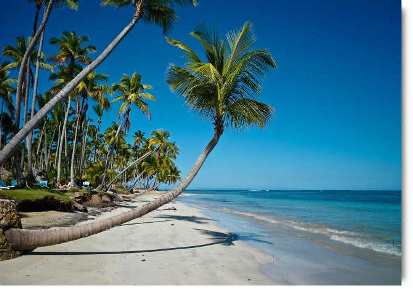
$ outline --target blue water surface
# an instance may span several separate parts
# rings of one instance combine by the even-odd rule
[[[310,191],[306,190],[298,191],[252,190],[188,190],[181,200],[185,203],[197,206],[210,212],[215,211],[212,217],[229,221],[228,214],[234,214],[254,221],[279,234],[293,235],[302,239],[295,238],[296,242],[290,242],[292,252],[298,248],[292,249],[293,243],[297,245],[300,241],[301,249],[303,242],[313,241],[308,247],[316,245],[326,252],[317,255],[341,254],[349,265],[344,271],[357,267],[364,268],[369,267],[370,273],[378,275],[372,279],[383,278],[383,284],[398,283],[400,279],[401,269],[401,191]],[[359,281],[350,284],[369,284],[369,280],[362,280],[364,275],[351,277]],[[274,232],[273,239],[266,238],[273,243],[281,244],[280,239],[276,240]],[[252,225],[250,231],[257,231],[249,233],[259,233]],[[393,275],[386,279],[386,273]],[[353,258],[354,262],[350,262],[348,258]],[[345,280],[339,284],[346,284]],[[270,231],[266,232],[271,235]]]

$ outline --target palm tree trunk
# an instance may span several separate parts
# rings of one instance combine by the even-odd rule
[[[75,156],[77,144],[77,137],[79,125],[80,117],[80,111],[77,115],[76,125],[73,143],[72,154],[71,158],[70,177],[70,181],[69,186],[74,187],[76,186],[75,179]]]
[[[88,134],[89,130],[90,120],[88,120],[86,127],[86,132],[83,138],[82,142],[81,155],[79,171],[80,172],[80,176],[82,179],[84,169],[85,161],[86,146],[87,142]]]
[[[33,93],[32,99],[31,114],[31,119],[34,115],[35,105],[35,103],[37,92],[38,78],[40,62],[39,59],[41,55],[42,46],[44,37],[44,28],[42,32],[41,32],[39,48],[37,53],[36,64],[36,68]],[[29,161],[29,172],[30,174],[33,168],[31,162],[32,145],[33,139],[33,131],[31,131],[26,140],[27,144],[27,153]],[[38,3],[37,1],[36,8],[35,18],[34,20],[32,37],[34,37],[36,33],[37,24],[38,18],[39,13],[42,6],[39,1]],[[30,63],[30,59],[29,58],[28,63]]]
[[[46,24],[54,2],[54,0],[50,0],[46,10],[42,21],[30,44],[27,48],[24,55],[20,66],[17,85],[16,96],[16,108],[15,112],[16,130],[16,134],[19,130],[20,116],[20,105],[22,89],[23,84],[24,80],[24,75],[26,71],[26,66],[29,62],[30,55],[36,44]],[[28,135],[26,134],[23,138],[19,143]]]
[[[67,123],[70,107],[71,95],[69,94],[66,111],[65,114],[65,118],[63,123],[61,136],[58,150],[57,155],[58,160],[57,167],[57,182],[60,182],[61,178],[61,157],[63,149],[63,145],[65,134]]]
[[[95,142],[96,144],[95,143],[94,154],[93,161],[95,164],[96,159],[97,147],[98,146],[97,143],[98,136],[100,128],[101,120],[101,118],[99,118],[98,121],[98,125],[96,134],[95,138]]]
[[[163,194],[158,198],[151,202],[118,215],[105,219],[85,224],[57,229],[37,230],[20,229],[14,228],[7,230],[4,234],[14,250],[22,250],[33,249],[39,247],[63,243],[96,234],[120,225],[142,216],[170,202],[182,193],[196,176],[206,159],[218,142],[223,130],[216,130],[214,136],[199,157],[190,171],[180,184],[172,190]]]
[[[27,122],[28,103],[30,84],[31,86],[30,77],[30,56],[27,63],[26,73],[27,81],[27,85],[25,88],[24,105],[23,114],[23,124],[26,124]],[[27,155],[28,159],[28,170],[29,176],[31,175],[32,171],[31,167],[32,165],[31,156]],[[24,145],[22,151],[23,151],[21,159],[22,164],[24,164]],[[26,137],[26,145],[28,145],[28,140]],[[23,165],[22,165],[20,169],[23,168]]]
[[[40,61],[39,59],[41,55],[42,45],[43,45],[44,33],[44,29],[41,34],[41,35],[38,52],[37,55],[35,72],[35,76],[34,83],[32,99],[31,110],[31,115],[30,120],[34,117],[35,112],[36,94],[37,96],[38,83],[39,71]],[[33,131],[31,131],[28,136],[27,141],[28,158],[31,159],[32,148],[33,136]]]
[[[116,179],[117,179],[130,168],[137,164],[149,156],[156,152],[156,151],[158,148],[147,153],[138,159],[133,162],[123,170],[114,178],[112,180],[107,186],[105,186],[104,190],[108,189]]]
[[[54,167],[57,167],[57,163],[59,150],[61,141],[61,137],[63,125],[63,124],[62,122],[62,128],[59,123],[59,126],[58,139],[56,148],[54,164]]]
[[[47,134],[45,134],[44,143],[44,150],[43,148],[44,156],[44,168],[46,168],[47,164],[46,166],[47,154],[47,146],[48,148],[47,141]],[[43,163],[42,165],[42,170],[43,168]],[[52,139],[51,142],[53,141]]]
[[[122,127],[124,121],[130,109],[130,103],[129,101],[126,109],[121,119],[113,141],[112,142],[107,155],[106,160],[104,173],[103,175],[101,184],[99,185],[97,189],[104,189],[106,188],[106,184],[105,180],[106,180],[107,173],[113,152],[115,147],[116,141]]]
[[[24,139],[49,112],[63,99],[91,72],[107,58],[120,42],[125,37],[138,21],[142,15],[142,10],[141,10],[143,1],[139,1],[138,5],[136,5],[136,9],[132,20],[122,31],[106,48],[94,61],[85,68],[73,79],[41,109],[36,114],[13,138],[0,152],[0,167]],[[53,0],[49,1],[48,11],[53,1]],[[45,19],[44,19],[37,32],[36,36],[41,29],[40,29]],[[34,39],[33,43],[38,40]]]
[[[54,141],[54,136],[55,138],[56,130],[58,129],[57,125],[54,130],[53,131],[53,132],[50,144],[49,143],[49,147],[48,149],[46,148],[47,149],[45,159],[46,157],[45,164],[45,170],[48,171],[49,167],[49,162],[51,151],[52,145]]]
[[[22,250],[57,244],[74,240],[104,231],[144,215],[158,208],[176,198],[189,184],[196,175],[209,154],[213,149],[217,143],[222,133],[220,133],[215,133],[213,138],[199,157],[191,170],[181,183],[173,190],[161,196],[152,202],[116,216],[106,219],[90,223],[67,228],[47,230],[29,230],[12,228],[6,231],[5,235],[14,250]],[[0,160],[1,164],[5,160]]]
[[[65,179],[67,182],[68,178],[68,145],[68,135],[67,137],[68,132],[68,128],[67,127],[64,131],[64,163]]]
[[[40,135],[38,139],[38,144],[36,154],[36,156],[39,156],[40,147],[42,138],[45,132],[45,128],[46,122],[44,122],[43,127],[41,131]],[[34,166],[36,167],[37,165],[37,159],[36,157]]]
[[[35,36],[37,26],[38,18],[39,13],[42,6],[38,1],[36,4],[36,10],[35,17],[33,25],[33,35],[32,35],[34,38],[34,34]]]

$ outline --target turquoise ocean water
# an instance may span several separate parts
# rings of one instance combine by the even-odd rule
[[[274,260],[260,268],[263,272],[281,284],[401,284],[402,247],[401,232],[401,191],[283,191],[261,190],[187,190],[185,195],[180,198],[182,202],[202,209],[204,213],[223,227],[236,234],[237,238],[272,255]]]

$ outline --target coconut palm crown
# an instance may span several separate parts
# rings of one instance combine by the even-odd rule
[[[152,94],[146,92],[146,90],[152,89],[152,86],[147,84],[142,84],[141,81],[142,77],[135,72],[130,78],[127,74],[124,74],[122,78],[120,83],[113,84],[113,92],[120,92],[120,96],[117,97],[111,102],[122,101],[122,103],[119,110],[119,114],[124,113],[126,117],[125,122],[125,129],[128,131],[130,127],[130,112],[131,104],[133,104],[137,107],[151,120],[151,115],[149,110],[148,105],[144,100],[149,100],[156,101]]]
[[[240,130],[244,128],[256,126],[264,128],[269,121],[273,111],[272,107],[255,99],[260,93],[262,86],[260,82],[271,68],[275,68],[276,64],[271,55],[266,49],[255,50],[251,49],[256,40],[251,23],[246,22],[241,29],[227,33],[226,40],[219,40],[215,31],[210,32],[204,25],[200,25],[196,31],[189,33],[201,43],[205,53],[206,61],[202,60],[194,51],[182,42],[165,37],[170,44],[179,48],[184,52],[187,60],[183,68],[171,63],[167,72],[167,82],[170,86],[171,90],[176,92],[184,98],[187,105],[201,115],[214,121],[216,132],[222,134],[224,127],[230,127]]]
[[[142,11],[141,16],[142,21],[149,24],[154,24],[163,27],[163,33],[166,33],[172,28],[173,24],[177,17],[173,8],[174,3],[176,5],[183,6],[186,4],[197,6],[199,0],[105,0],[101,2],[101,6],[113,5],[117,8],[131,5],[136,7],[140,7]]]

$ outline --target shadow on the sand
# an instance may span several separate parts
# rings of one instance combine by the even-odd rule
[[[192,222],[199,224],[203,224],[208,222],[205,222],[211,220],[212,219],[202,217],[192,216],[188,216],[170,215],[165,215],[156,217],[157,218],[170,219],[187,221]]]
[[[27,253],[27,255],[105,255],[128,254],[133,254],[146,253],[167,251],[171,251],[178,250],[199,248],[204,247],[221,244],[228,246],[236,245],[232,242],[239,239],[237,235],[232,233],[225,233],[198,229],[194,229],[199,231],[203,234],[210,235],[213,242],[197,245],[167,248],[152,249],[140,250],[122,251],[102,252],[40,252],[32,251]]]
[[[205,235],[209,235],[211,240],[219,240],[223,238],[228,235],[232,235],[234,238],[233,240],[250,241],[259,242],[259,243],[274,244],[271,242],[259,239],[259,237],[262,237],[262,235],[249,233],[251,234],[245,234],[243,233],[239,235],[238,234],[230,233],[226,233],[201,229],[195,229]],[[230,243],[226,245],[232,245],[234,244]]]
[[[162,220],[160,221],[152,221],[148,222],[132,223],[126,223],[119,225],[122,226],[138,225],[145,224],[156,223],[165,222],[169,222],[173,220]]]
[[[135,205],[130,205],[116,204],[116,207],[123,208],[134,209],[138,207],[140,207]]]

